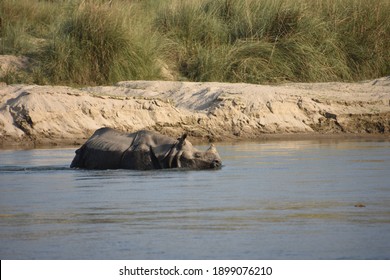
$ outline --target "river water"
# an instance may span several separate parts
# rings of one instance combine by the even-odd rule
[[[0,150],[0,259],[390,259],[390,142],[384,141],[333,140],[269,141],[258,143],[218,144],[218,149],[224,164],[222,170],[206,171],[181,171],[177,170],[147,171],[111,170],[101,171],[73,170],[69,168],[75,148],[18,150]]]

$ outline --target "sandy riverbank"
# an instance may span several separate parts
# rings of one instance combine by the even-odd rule
[[[19,145],[24,146],[46,144],[80,144],[98,128],[108,126],[127,131],[133,131],[145,128],[155,130],[171,136],[177,136],[186,131],[193,141],[216,141],[249,140],[280,137],[347,136],[362,135],[369,136],[376,135],[390,137],[390,77],[375,80],[356,83],[291,83],[275,86],[267,85],[154,81],[132,81],[120,82],[113,86],[90,87],[77,89],[72,87],[25,85],[0,85],[0,146]]]

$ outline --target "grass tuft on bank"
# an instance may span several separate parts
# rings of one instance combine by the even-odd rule
[[[390,75],[390,2],[386,0],[365,1],[361,0],[197,0],[190,1],[172,0],[163,1],[153,0],[134,1],[118,0],[110,1],[92,0],[2,0],[0,4],[0,54],[24,55],[31,58],[32,63],[26,75],[15,75],[15,82],[47,84],[90,85],[111,84],[122,80],[151,79],[173,79],[195,81],[245,82],[253,83],[351,81],[368,79]],[[0,78],[12,83],[12,74]]]

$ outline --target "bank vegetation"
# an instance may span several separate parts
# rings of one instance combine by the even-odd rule
[[[10,54],[29,58],[29,66],[23,71],[9,71],[0,78],[5,83],[23,83],[77,85],[103,85],[125,80],[167,80],[237,82],[258,83],[349,81],[365,80],[390,75],[390,0],[380,0],[193,0],[189,1],[175,0],[160,1],[155,0],[1,0],[0,5],[0,55]]]

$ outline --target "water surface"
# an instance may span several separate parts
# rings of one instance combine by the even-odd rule
[[[0,259],[390,259],[390,142],[323,140],[305,141],[273,141],[258,143],[221,144],[217,146],[225,166],[219,171],[181,171],[175,170],[153,171],[108,170],[102,171],[74,170],[69,168],[75,149],[0,150]]]

